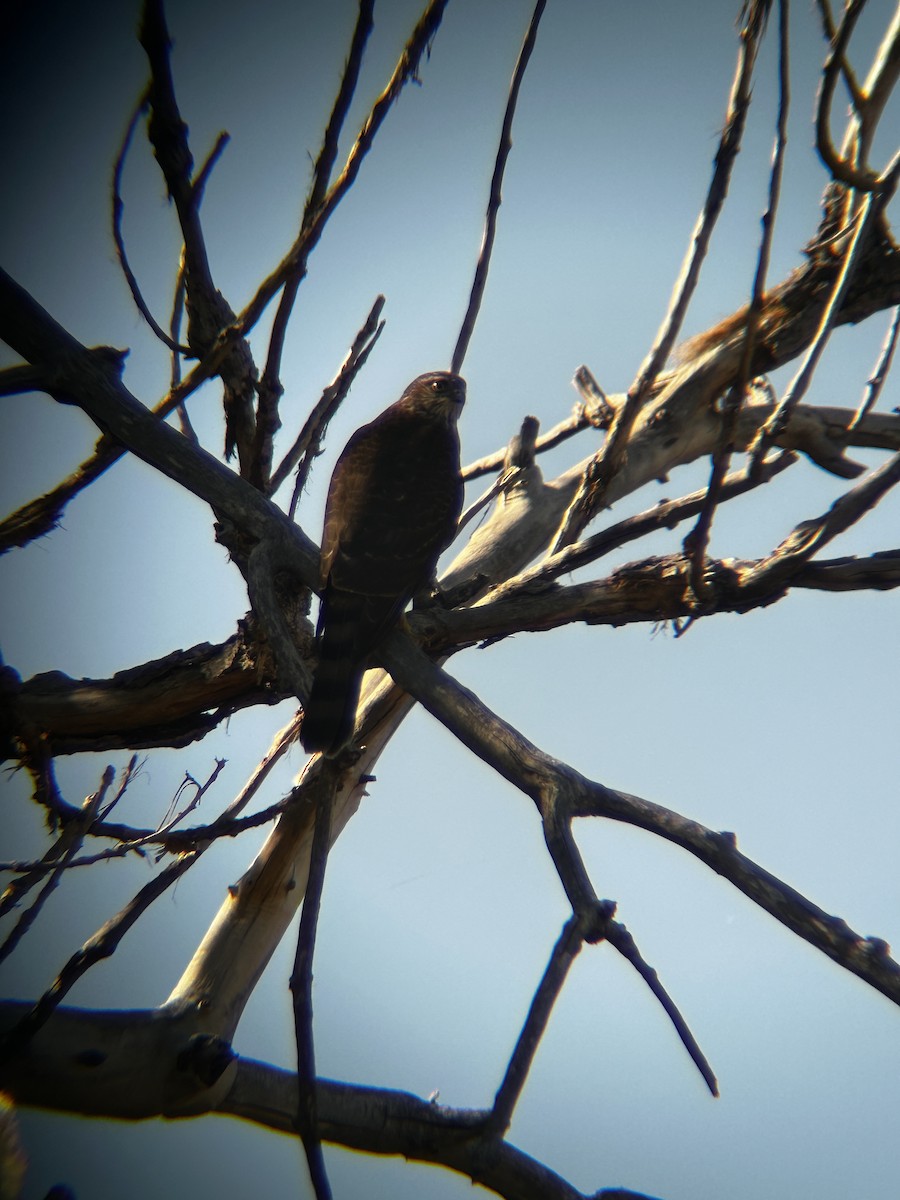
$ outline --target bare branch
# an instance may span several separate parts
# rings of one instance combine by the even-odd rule
[[[792,581],[792,587],[826,591],[845,591],[863,589],[889,590],[900,586],[900,549],[877,552],[867,557],[849,556],[831,560],[820,560],[807,564]]]
[[[123,453],[119,447],[114,448],[108,440],[101,439],[96,453],[83,463],[67,478],[50,491],[19,508],[0,524],[0,554],[16,547],[24,546],[33,540],[49,533],[57,527],[69,501],[104,473]]]
[[[832,45],[822,71],[816,115],[816,144],[819,154],[835,180],[859,191],[868,192],[879,188],[880,182],[873,173],[864,167],[854,166],[835,149],[830,132],[830,116],[837,79],[843,73],[849,84],[853,77],[845,63],[845,52],[856,23],[865,5],[865,0],[848,0],[839,27],[832,35]],[[851,87],[851,97],[856,103],[860,98],[860,93]]]
[[[316,1098],[316,1073],[313,1031],[312,970],[317,928],[331,835],[332,790],[327,786],[319,791],[308,876],[301,914],[294,964],[290,980],[293,1003],[294,1023],[298,1066],[297,1073],[298,1097],[296,1127],[303,1144],[316,1200],[330,1200],[331,1190],[325,1168],[320,1140]],[[322,768],[328,772],[330,765]]]
[[[257,640],[254,622],[241,622],[237,633],[220,645],[201,644],[120,672],[107,679],[74,680],[59,672],[40,674],[24,682],[11,678],[0,694],[0,711],[10,738],[24,748],[32,745],[37,737],[56,754],[128,748],[139,749],[162,745],[181,746],[201,738],[228,716],[252,704],[276,704],[287,694],[276,688],[271,665]]]
[[[714,832],[670,810],[588,779],[572,768],[545,754],[427,657],[403,634],[395,631],[385,645],[384,659],[396,681],[455,735],[470,750],[535,802],[542,816],[553,812],[557,821],[565,824],[578,817],[604,817],[629,823],[669,840],[690,852],[795,933],[894,1002],[900,1005],[900,965],[891,958],[885,943],[879,939],[864,938],[852,931],[843,920],[825,913],[793,889],[738,852],[734,835]]]
[[[460,374],[483,298],[495,238],[498,212],[502,201],[502,184],[507,161],[512,147],[512,127],[521,84],[535,45],[539,25],[547,0],[537,0],[513,73],[491,182],[483,236],[468,305],[452,357],[450,371]]]
[[[470,607],[445,612],[438,605],[409,618],[409,623],[432,653],[446,653],[480,643],[488,643],[527,631],[542,631],[580,622],[613,626],[673,622],[698,615],[729,612],[742,613],[766,606],[781,598],[791,588],[802,587],[820,590],[889,589],[898,587],[897,550],[861,559],[838,559],[830,563],[790,562],[783,577],[776,569],[759,570],[771,560],[730,560],[726,563],[709,560],[706,568],[713,599],[699,607],[691,585],[688,561],[680,554],[652,557],[615,568],[605,579],[565,586],[550,582],[542,585],[512,579],[488,598]]]
[[[144,0],[139,35],[150,64],[152,79],[147,93],[151,111],[148,133],[176,210],[184,241],[185,285],[188,301],[188,342],[194,354],[202,360],[216,345],[222,330],[234,323],[234,312],[214,284],[200,218],[200,204],[208,168],[196,182],[192,177],[193,161],[187,138],[187,126],[181,116],[176,99],[170,59],[171,44],[162,0]],[[243,475],[258,485],[251,453],[255,424],[253,409],[256,385],[256,371],[249,345],[242,336],[232,336],[215,370],[221,376],[224,390],[223,403],[226,419],[225,455],[229,459],[237,449]]]
[[[640,974],[669,1017],[689,1055],[697,1067],[711,1094],[716,1098],[719,1094],[716,1076],[679,1010],[660,982],[656,971],[646,963],[629,931],[619,921],[609,921],[605,937]]]
[[[451,1108],[401,1092],[320,1080],[317,1087],[322,1136],[328,1140],[362,1152],[403,1156],[413,1161],[441,1164],[509,1200],[588,1200],[587,1195],[517,1148],[500,1139],[485,1139],[482,1133],[487,1115],[484,1111]],[[297,1084],[293,1073],[244,1058],[239,1061],[232,1088],[217,1109],[288,1133],[292,1129]],[[650,1196],[618,1187],[591,1192],[590,1200],[655,1200]]]
[[[900,9],[896,9],[873,59],[872,65],[862,87],[864,99],[861,108],[856,109],[856,97],[854,92],[854,112],[859,118],[859,130],[854,129],[851,121],[842,150],[845,155],[851,147],[858,162],[867,164],[873,141],[886,106],[894,93],[900,77]]]
[[[865,394],[848,429],[848,436],[852,436],[862,421],[876,404],[883,388],[890,370],[900,333],[900,305],[894,309],[893,317],[882,348],[876,368],[868,381]]]
[[[292,568],[290,556],[277,555],[269,542],[259,542],[251,552],[248,563],[247,578],[248,591],[253,609],[266,629],[268,639],[275,654],[281,685],[294,696],[306,698],[312,680],[309,669],[297,648],[294,634],[286,618],[275,584],[276,573]]]
[[[203,328],[204,324],[214,325],[220,314],[221,298],[215,290],[199,216],[199,204],[206,176],[196,182],[192,179],[193,159],[187,140],[187,126],[181,116],[176,99],[170,59],[171,45],[162,0],[144,0],[140,31],[140,40],[150,63],[152,78],[145,99],[151,113],[149,134],[170,195],[176,208],[184,239],[187,287],[192,300],[191,319],[199,321],[200,327],[189,333],[189,342],[196,352],[203,353],[209,347],[205,344],[219,329]]]
[[[581,949],[584,939],[580,923],[574,916],[569,918],[553,949],[550,960],[531,1003],[527,1017],[497,1094],[486,1129],[488,1135],[503,1136],[510,1125],[514,1109],[523,1088],[555,1003],[562,990],[571,966]]]
[[[292,519],[315,457],[321,452],[321,443],[330,420],[346,397],[355,379],[375,345],[384,327],[384,321],[380,319],[385,303],[384,296],[378,295],[364,323],[358,332],[336,376],[324,390],[319,400],[307,418],[297,438],[272,475],[269,494],[273,494],[284,481],[292,469],[300,463],[288,513]]]
[[[221,131],[218,135],[215,142],[206,159],[192,182],[192,202],[197,209],[202,203],[204,193],[210,177],[230,141],[230,134],[226,131]]]
[[[864,105],[863,91],[851,66],[843,55],[840,64],[854,111],[858,114],[862,112]],[[830,8],[829,0],[817,0],[817,7],[819,11],[826,39],[833,45],[836,41],[838,34]]]
[[[18,395],[30,392],[45,392],[50,382],[46,372],[30,365],[20,365],[0,370],[0,395]]]
[[[174,353],[191,354],[190,349],[174,341],[156,321],[144,299],[138,283],[129,263],[122,230],[122,220],[124,212],[124,202],[121,195],[121,184],[125,163],[139,118],[147,112],[149,105],[149,94],[146,90],[139,100],[130,119],[115,161],[112,185],[112,231],[120,266],[136,306],[155,336]]]

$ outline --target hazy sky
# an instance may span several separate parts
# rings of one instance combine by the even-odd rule
[[[622,1185],[673,1200],[894,1197],[900,1096],[900,1015],[889,1002],[840,970],[683,852],[632,829],[592,822],[576,831],[598,893],[610,898],[687,1018],[718,1075],[723,1097],[713,1102],[648,990],[607,946],[584,950],[571,974],[517,1112],[510,1139],[586,1190]],[[737,834],[741,850],[861,933],[900,942],[897,785],[897,594],[796,594],[765,611],[701,622],[682,640],[648,628],[569,628],[455,656],[448,669],[534,742],[588,775]],[[460,429],[467,462],[505,443],[528,412],[550,428],[572,409],[571,374],[585,362],[609,392],[628,387],[660,321],[708,181],[737,51],[734,4],[559,0],[549,3],[519,106],[488,292],[465,367],[470,396]],[[532,806],[422,712],[413,713],[379,763],[377,783],[331,855],[316,959],[317,1051],[320,1073],[475,1107],[489,1105],[567,909]],[[309,265],[284,354],[283,447],[336,371],[376,295],[386,295],[386,330],[332,430],[297,517],[316,540],[331,464],[350,431],[389,403],[419,371],[447,367],[468,296],[508,81],[532,7],[528,0],[451,0],[420,82],[405,92]],[[146,74],[131,0],[32,1],[0,17],[0,136],[5,166],[0,233],[3,265],[84,343],[130,347],[125,382],[148,405],[166,391],[169,364],[137,314],[117,266],[109,226],[111,163]],[[212,540],[208,511],[143,465],[126,459],[70,505],[58,532],[0,561],[3,658],[25,677],[46,669],[97,678],[184,646],[227,638],[248,606],[242,579]],[[172,1],[173,72],[196,159],[202,161],[222,128],[232,134],[202,208],[215,281],[237,310],[290,245],[353,25],[353,3]],[[23,1200],[38,1200],[60,1179],[83,1200],[220,1197],[303,1194],[295,1142],[221,1118],[131,1127],[25,1113],[23,1125],[32,1166]],[[151,1006],[166,997],[221,902],[263,841],[264,830],[211,851],[69,997],[76,1005]],[[744,155],[685,332],[695,332],[743,303],[752,280],[773,130],[774,38],[765,46]],[[81,873],[55,895],[25,950],[2,967],[3,994],[37,996],[70,954],[150,876],[150,862]],[[825,175],[812,149],[813,93],[824,47],[813,13],[799,3],[792,14],[793,92],[788,168],[770,278],[783,279],[814,232]],[[0,504],[5,512],[39,494],[87,457],[98,434],[81,412],[28,395],[4,400]],[[292,708],[245,713],[187,751],[153,753],[121,816],[146,825],[160,819],[186,770],[201,779],[222,756],[229,764],[203,815],[211,819],[240,788]],[[167,323],[180,242],[155,161],[140,134],[126,168],[124,229],[133,265],[152,310]],[[798,521],[821,514],[847,485],[806,462],[718,519],[711,551],[721,557],[766,554]],[[472,1185],[445,1172],[327,1150],[336,1197],[466,1197]],[[237,1051],[289,1067],[295,1061],[287,981],[294,952],[289,933],[238,1028]],[[856,406],[888,321],[837,334],[814,384],[813,402]],[[349,130],[353,133],[388,77],[419,11],[416,2],[382,0]],[[26,780],[9,777],[4,857],[41,853],[41,817],[25,808]],[[833,548],[834,555],[895,547],[899,504],[893,496]],[[59,785],[72,803],[93,790],[107,760],[123,767],[126,754],[60,762]],[[701,463],[615,507],[612,520],[706,481]],[[861,77],[894,5],[871,2],[851,49]],[[191,400],[191,419],[211,449],[222,445],[216,390],[210,387]],[[582,438],[547,457],[548,476],[587,456],[597,443]],[[304,761],[297,749],[258,802],[274,803]],[[684,529],[624,551],[619,561],[678,548]],[[252,339],[258,362],[264,357],[266,321]],[[894,382],[880,401],[885,411],[900,403]],[[877,142],[876,166],[894,149]]]

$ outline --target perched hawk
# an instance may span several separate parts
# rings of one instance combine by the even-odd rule
[[[454,536],[463,500],[457,420],[465,399],[465,383],[458,375],[436,371],[413,380],[397,403],[353,434],[335,466],[327,498],[321,556],[321,604],[318,625],[318,661],[300,735],[306,750],[337,754],[350,740],[366,661],[386,633],[396,624],[410,599],[433,580],[438,558]]]

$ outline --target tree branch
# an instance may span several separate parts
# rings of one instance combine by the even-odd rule
[[[512,146],[512,126],[521,86],[536,40],[539,26],[547,0],[537,0],[512,76],[491,182],[483,236],[468,305],[452,356],[450,370],[458,375],[462,368],[484,295],[496,233],[497,218],[502,199],[502,184],[506,166]]]
[[[310,856],[310,863],[300,920],[294,964],[290,980],[290,988],[292,993],[297,1061],[297,1102],[296,1127],[303,1144],[316,1200],[330,1200],[331,1192],[321,1148],[317,1107],[315,1053],[313,1031],[313,959],[331,832],[332,789],[326,786],[319,791]],[[322,769],[328,774],[330,764]]]
[[[117,673],[110,678],[73,680],[60,672],[42,673],[22,683],[10,668],[0,692],[0,719],[7,741],[29,746],[37,737],[57,755],[127,748],[142,749],[160,745],[181,746],[200,739],[230,715],[250,705],[279,703],[287,693],[276,688],[273,669],[258,644],[252,624],[241,622],[237,633],[216,647],[204,643]]]
[[[148,133],[176,210],[184,241],[184,275],[188,321],[187,340],[193,352],[200,359],[209,354],[223,330],[234,324],[235,314],[214,284],[200,218],[200,206],[205,178],[197,186],[192,178],[193,160],[188,143],[187,126],[181,116],[176,99],[170,59],[171,44],[162,0],[144,0],[139,36],[150,63],[151,79],[148,95],[151,112]],[[253,409],[258,375],[246,337],[235,335],[228,338],[228,349],[215,369],[223,381],[223,403],[226,420],[225,455],[229,459],[237,449],[243,475],[257,485],[252,454],[255,421]]]
[[[299,499],[305,486],[315,457],[321,452],[321,443],[331,419],[346,398],[355,379],[367,360],[383,330],[385,322],[380,319],[385,303],[384,296],[378,295],[364,323],[358,332],[336,376],[326,388],[307,418],[297,438],[272,475],[268,494],[273,494],[281,485],[294,467],[298,467],[288,514],[293,520]]]
[[[155,336],[174,353],[190,354],[190,349],[178,343],[166,333],[157,322],[145,301],[128,259],[122,228],[124,205],[121,193],[121,183],[125,163],[139,118],[146,113],[149,103],[148,94],[146,90],[138,102],[128,123],[114,166],[112,186],[112,232],[120,267],[138,310]]]
[[[797,935],[900,1006],[900,965],[891,958],[886,943],[876,938],[864,938],[852,931],[844,920],[828,915],[792,888],[737,851],[735,834],[714,832],[663,807],[595,782],[541,751],[421,652],[407,636],[395,631],[385,645],[385,660],[395,680],[484,762],[534,801],[544,820],[552,813],[558,822],[570,823],[575,818],[604,817],[634,825],[683,847]]]

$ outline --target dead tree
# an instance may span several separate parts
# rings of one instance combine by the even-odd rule
[[[463,520],[456,557],[441,578],[441,599],[418,606],[384,643],[366,678],[352,745],[333,760],[313,755],[287,795],[266,796],[271,769],[297,741],[316,648],[308,609],[317,584],[318,549],[298,503],[328,427],[382,333],[384,300],[378,297],[339,369],[307,416],[282,440],[282,358],[309,260],[365,164],[396,101],[438,45],[446,0],[430,0],[340,166],[340,150],[373,23],[372,0],[362,1],[294,240],[240,311],[222,295],[204,231],[203,202],[226,138],[197,166],[188,142],[161,0],[145,0],[139,31],[150,74],[115,163],[112,235],[134,301],[172,361],[172,386],[151,405],[125,385],[123,351],[81,344],[8,274],[0,276],[0,333],[17,358],[0,376],[3,395],[37,391],[84,412],[102,432],[93,454],[55,487],[0,523],[2,549],[12,553],[57,527],[85,489],[126,455],[134,455],[204,503],[246,589],[250,607],[226,642],[193,646],[104,679],[72,679],[57,672],[22,680],[12,663],[2,668],[4,750],[27,771],[49,834],[44,856],[7,863],[5,958],[25,940],[54,890],[94,862],[154,856],[151,878],[66,962],[42,996],[1,1005],[2,1086],[19,1104],[93,1116],[137,1119],[220,1113],[302,1136],[316,1196],[330,1195],[320,1142],[439,1164],[513,1200],[583,1194],[506,1139],[513,1114],[570,967],[584,946],[606,943],[629,963],[656,996],[713,1095],[717,1081],[688,1025],[610,903],[599,896],[573,830],[575,818],[603,818],[637,827],[686,851],[802,939],[894,1002],[900,1004],[900,969],[883,940],[858,934],[739,850],[736,837],[588,777],[542,750],[452,676],[452,659],[466,648],[569,625],[667,625],[681,636],[698,622],[776,604],[795,589],[861,593],[900,586],[900,549],[829,558],[829,543],[869,513],[900,481],[900,416],[882,403],[900,326],[900,260],[888,218],[900,157],[874,158],[875,135],[900,73],[900,19],[896,14],[866,74],[853,59],[853,33],[864,4],[851,0],[838,20],[822,0],[823,55],[814,133],[827,185],[799,267],[784,279],[768,278],[785,161],[790,72],[787,2],[751,1],[740,16],[737,65],[706,198],[662,324],[626,393],[606,394],[586,365],[575,372],[579,404],[545,434],[524,407],[516,412],[509,445],[465,468],[466,481],[493,480]],[[352,819],[386,745],[414,705],[419,703],[474,755],[535,804],[549,856],[570,907],[490,1108],[457,1109],[400,1092],[317,1078],[312,1033],[312,958],[328,850]],[[89,1010],[64,1004],[70,990],[201,857],[248,830],[271,825],[265,844],[239,880],[223,879],[223,906],[164,1004],[143,1010]],[[756,266],[732,316],[677,346],[742,144],[759,50],[769,38],[779,60],[774,147]],[[204,824],[190,820],[202,796],[214,794],[221,763],[202,783],[188,776],[166,819],[153,828],[117,820],[113,810],[132,785],[142,751],[195,744],[236,713],[288,699],[299,705],[232,802]],[[123,232],[121,182],[129,147],[145,127],[184,241],[171,323],[164,329],[142,295]],[[830,506],[788,526],[769,554],[753,559],[711,557],[709,539],[721,509],[806,461],[841,481]],[[290,1072],[237,1056],[231,1045],[244,1009],[302,902],[302,916],[292,979],[299,1071]],[[833,330],[894,310],[883,347],[857,402],[827,407],[807,402],[810,383]],[[544,12],[537,3],[510,84],[468,312],[449,367],[461,371],[488,281],[516,105]],[[125,769],[108,768],[84,805],[71,804],[56,783],[59,756],[131,750]],[[707,486],[615,520],[607,509],[682,465],[709,462]],[[217,381],[226,430],[223,454],[199,443],[189,415],[192,396]],[[548,479],[539,466],[543,452],[563,444],[583,447],[565,470]],[[643,556],[635,541],[671,530],[668,551]],[[852,457],[857,447],[882,452],[880,464],[868,470]],[[835,131],[838,90],[851,97],[845,129]],[[256,330],[265,312],[275,312],[261,357]],[[796,369],[778,389],[768,376],[791,363]],[[289,504],[275,494],[292,480]]]

